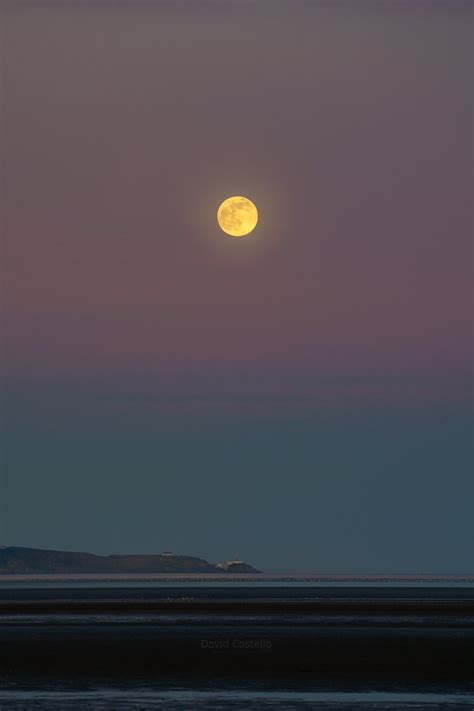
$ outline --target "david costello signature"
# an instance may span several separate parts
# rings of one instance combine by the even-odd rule
[[[201,639],[201,649],[218,650],[249,650],[272,651],[272,644],[271,640],[265,639],[253,639],[225,638],[227,639],[220,638],[218,639]]]

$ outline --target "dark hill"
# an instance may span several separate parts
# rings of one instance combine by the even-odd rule
[[[81,573],[223,573],[222,569],[201,558],[191,556],[166,554],[152,555],[110,555],[104,556],[91,553],[74,553],[67,551],[56,551],[42,550],[38,548],[25,548],[14,546],[0,548],[0,573],[13,575],[22,573],[30,574]],[[255,568],[247,566],[249,573],[258,572]]]
[[[222,573],[222,569],[201,558],[195,557],[169,554],[145,555],[113,555],[103,556],[80,552],[70,552],[38,549],[22,547],[5,547],[0,549],[0,574],[62,574],[119,573],[123,574],[132,573]],[[249,566],[248,572],[258,572]]]

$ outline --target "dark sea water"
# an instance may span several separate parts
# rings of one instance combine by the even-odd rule
[[[30,709],[45,711],[171,709],[258,709],[407,710],[474,709],[474,587],[467,583],[385,584],[273,582],[245,584],[155,582],[151,583],[0,583],[0,711]]]

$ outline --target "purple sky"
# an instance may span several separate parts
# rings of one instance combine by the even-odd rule
[[[4,268],[4,295],[7,470],[3,534],[10,544],[145,552],[168,547],[217,559],[238,548],[263,567],[377,570],[436,568],[448,572],[468,569],[471,558],[464,540],[471,526],[459,510],[470,490],[471,440],[469,425],[472,351],[472,3],[383,0],[379,2],[215,1],[58,3],[3,2]],[[243,240],[226,237],[214,219],[220,201],[232,194],[244,194],[256,203],[261,217],[255,233]],[[212,524],[198,526],[189,467],[199,480],[199,518],[209,520],[233,487],[216,485],[218,474],[231,460],[237,510],[227,537]],[[353,482],[364,476],[364,490],[371,499],[365,528],[359,524],[367,499],[344,503],[358,546],[347,552],[347,527],[330,527],[344,509],[336,492],[361,489]],[[287,443],[272,513],[261,506],[269,491],[275,438]],[[314,502],[314,528],[289,534],[278,529],[282,515],[295,523],[303,497]],[[328,439],[353,453],[346,461],[313,444],[321,436],[321,417],[329,428]],[[156,441],[165,435],[196,454],[192,460],[165,455]],[[405,537],[381,513],[395,501],[400,519],[414,517]],[[130,463],[111,502],[106,504],[120,458]],[[90,504],[90,487],[96,490],[90,533],[81,529],[81,516]],[[373,423],[381,429],[370,464],[356,440],[371,448]],[[444,554],[439,539],[439,518],[453,522]],[[216,462],[215,431],[233,432]],[[314,552],[311,541],[330,536],[330,555]],[[34,487],[36,508],[20,505],[25,485]],[[125,515],[138,525],[123,535],[116,530]],[[390,555],[370,553],[377,535]],[[407,452],[404,465],[395,466],[393,452]],[[426,539],[415,544],[424,515]],[[82,467],[72,451],[89,452]],[[320,506],[334,515],[319,523]],[[243,522],[237,511],[253,500]],[[394,485],[403,466],[406,485]],[[430,489],[433,467],[438,467],[435,489]],[[235,447],[247,459],[238,468]],[[151,485],[156,509],[147,509]],[[172,466],[173,487],[165,482]],[[131,489],[135,508],[128,512]]]

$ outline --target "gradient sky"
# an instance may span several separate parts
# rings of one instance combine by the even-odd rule
[[[4,463],[1,537],[4,544],[114,553],[175,551],[221,561],[237,553],[265,571],[460,573],[472,570],[472,248],[472,3],[460,1],[175,0],[164,2],[35,2],[2,2],[3,261]],[[252,236],[236,240],[221,233],[214,218],[220,201],[232,194],[245,194],[257,204],[261,220]]]

